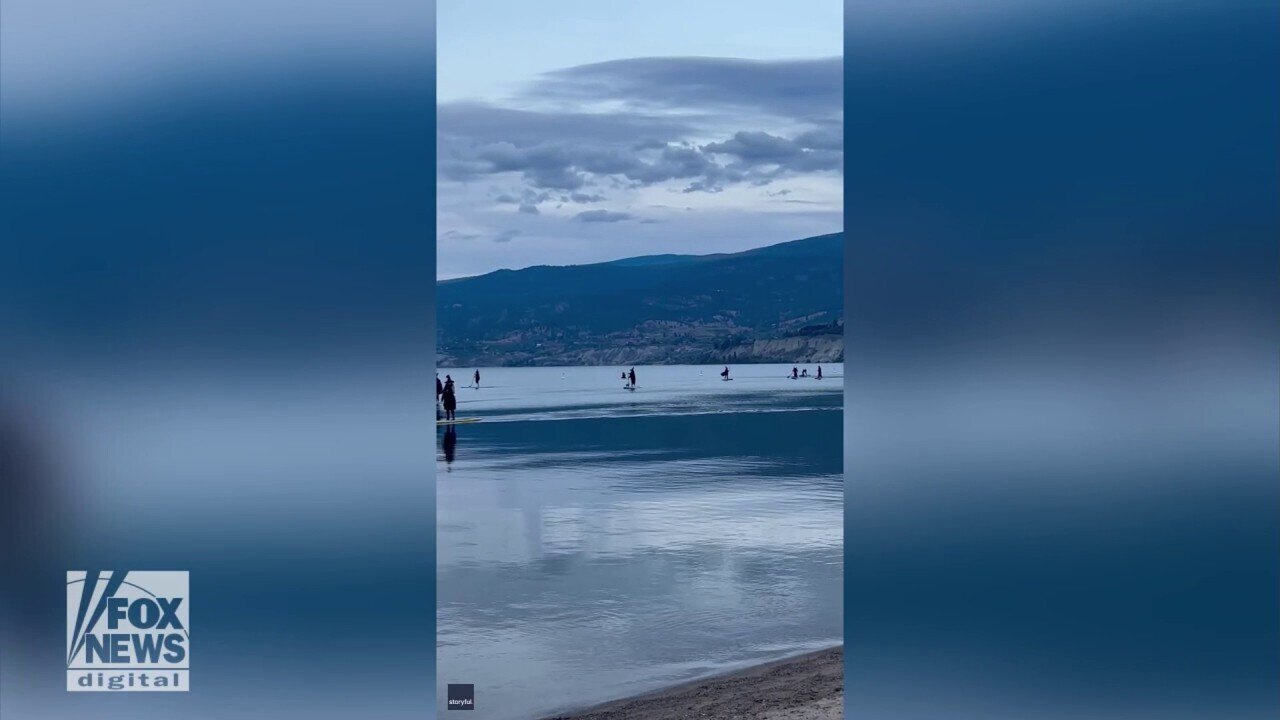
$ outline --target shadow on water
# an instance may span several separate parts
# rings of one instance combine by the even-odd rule
[[[561,465],[571,456],[576,463],[614,464],[639,461],[650,463],[727,458],[749,475],[773,475],[781,465],[789,477],[840,474],[841,417],[836,397],[828,409],[787,412],[750,412],[657,416],[653,415],[547,421],[522,421],[471,424],[460,430],[447,426],[438,442],[444,461],[452,467],[458,459],[459,432],[464,434],[462,458],[474,460],[476,470],[511,470],[508,480],[521,481],[520,470]]]

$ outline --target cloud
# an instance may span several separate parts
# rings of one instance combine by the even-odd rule
[[[764,184],[785,175],[842,170],[843,151],[829,148],[833,141],[823,136],[786,138],[761,131],[739,131],[722,140],[698,146],[678,142],[646,150],[586,144],[581,139],[551,140],[530,146],[519,146],[509,142],[482,144],[462,142],[448,149],[440,171],[446,179],[465,181],[492,175],[518,173],[529,191],[571,192],[572,202],[597,202],[605,199],[603,195],[583,192],[588,186],[617,180],[630,187],[644,187],[681,180],[686,191],[718,191],[726,185],[747,182]],[[499,195],[498,202],[514,202],[512,195]]]
[[[520,93],[502,102],[453,102],[439,108],[439,177],[442,183],[492,182],[503,188],[495,202],[516,205],[520,213],[535,214],[543,201],[582,204],[607,202],[609,196],[657,186],[686,193],[718,193],[734,185],[764,186],[786,177],[843,173],[842,102],[842,64],[839,58],[759,61],[728,58],[675,58],[626,59],[567,68],[540,75]]]
[[[651,57],[616,60],[567,68],[546,73],[525,92],[526,97],[582,102],[617,101],[632,109],[659,110],[695,108],[721,112],[746,111],[813,122],[834,122],[843,115],[843,60],[839,57],[785,60],[760,60],[702,57]]]
[[[445,239],[458,240],[469,240],[479,238],[480,234],[470,233],[466,233],[456,230],[450,230],[441,234],[441,237]]]
[[[513,229],[509,229],[501,232],[493,238],[493,241],[497,243],[505,243],[510,241],[521,234],[521,231]]]
[[[722,142],[710,143],[700,148],[704,152],[719,155],[727,155],[736,159],[736,163],[729,166],[740,170],[753,181],[773,177],[787,172],[796,173],[840,170],[843,164],[843,152],[838,149],[829,149],[833,141],[828,137],[807,137],[809,132],[790,139],[758,131],[736,132],[732,138]]]
[[[594,223],[612,223],[624,221],[632,219],[634,216],[628,213],[603,210],[593,210],[581,212],[574,216],[574,220],[581,222]]]
[[[563,139],[576,138],[592,142],[631,146],[639,138],[667,139],[692,135],[698,127],[687,121],[663,115],[636,112],[604,113],[562,110],[536,110],[476,102],[460,101],[441,104],[437,110],[438,131],[442,136],[464,137],[480,143],[506,142],[518,146],[530,146],[555,138]]]
[[[817,150],[843,151],[843,129],[839,126],[826,126],[800,133],[794,141],[803,148]]]

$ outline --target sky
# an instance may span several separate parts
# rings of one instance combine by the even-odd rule
[[[842,3],[837,0],[810,1],[797,4],[664,1],[629,5],[569,1],[549,4],[514,2],[472,3],[448,0],[437,5],[438,90],[437,243],[438,278],[444,279],[539,264],[579,264],[650,254],[731,252],[841,230],[843,179]]]

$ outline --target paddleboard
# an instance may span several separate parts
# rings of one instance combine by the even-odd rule
[[[734,379],[735,378],[721,378],[723,382],[724,381],[730,381]]]
[[[633,391],[637,388],[634,386],[628,385],[624,385],[624,389]]]
[[[437,420],[437,426],[441,426],[459,424],[465,424],[479,422],[483,419],[482,418],[476,417],[466,417],[462,418],[458,418],[454,420]]]

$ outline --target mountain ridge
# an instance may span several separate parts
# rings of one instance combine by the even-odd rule
[[[704,255],[650,255],[582,265],[541,265],[437,282],[438,363],[448,365],[513,366],[548,365],[657,364],[716,362],[833,362],[843,360],[842,275],[842,232],[789,241],[739,252]]]

